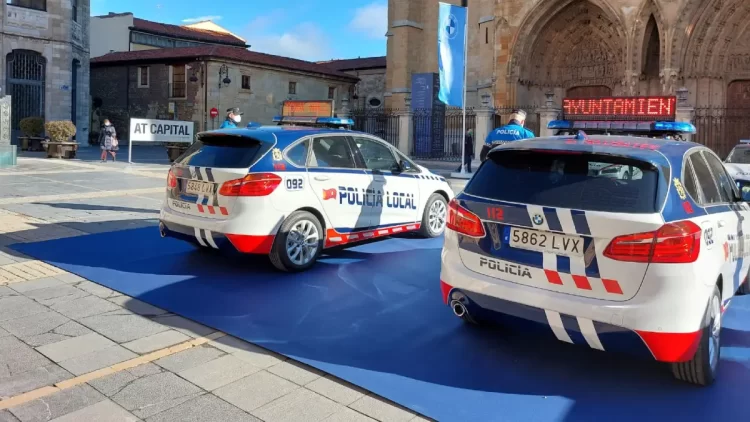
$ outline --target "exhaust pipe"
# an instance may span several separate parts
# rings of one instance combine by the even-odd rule
[[[159,225],[159,231],[162,238],[166,237],[166,228],[163,222],[160,222]]]
[[[468,315],[468,312],[464,304],[457,300],[453,300],[451,303],[451,306],[455,315],[460,318],[463,318]]]

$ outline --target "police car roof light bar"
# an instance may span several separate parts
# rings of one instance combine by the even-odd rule
[[[750,144],[750,139],[741,139],[739,142],[739,143],[744,144]]]

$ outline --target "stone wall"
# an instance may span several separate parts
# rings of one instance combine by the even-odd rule
[[[8,54],[17,49],[29,50],[41,54],[45,62],[45,84],[44,117],[48,120],[70,120],[72,116],[73,98],[72,75],[74,59],[79,61],[77,77],[76,101],[76,113],[77,139],[87,139],[89,130],[88,119],[90,107],[89,96],[89,22],[90,4],[88,0],[78,0],[77,22],[73,20],[71,2],[64,0],[49,0],[46,12],[17,7],[2,3],[4,18],[0,26],[2,51],[0,55],[0,69],[7,69],[6,60]],[[7,95],[6,71],[0,73],[0,86]]]
[[[265,124],[271,124],[273,117],[280,114],[282,101],[287,99],[306,100],[324,100],[328,98],[328,90],[330,86],[336,87],[335,103],[339,106],[352,85],[352,81],[259,67],[241,63],[211,61],[207,62],[188,62],[186,73],[187,83],[186,98],[170,98],[169,83],[169,64],[149,64],[149,87],[138,87],[138,65],[95,66],[91,71],[91,97],[101,100],[100,118],[115,116],[116,130],[120,131],[118,124],[128,128],[127,117],[173,119],[195,122],[197,131],[218,128],[225,116],[225,110],[231,107],[239,107],[244,111],[243,122],[256,121]],[[219,69],[225,64],[229,70],[230,85],[219,84]],[[250,76],[250,89],[242,89],[242,75]],[[214,107],[219,110],[219,117],[212,120],[208,112]],[[289,94],[289,81],[296,81],[296,94]],[[170,102],[174,106],[175,115],[169,113]],[[194,82],[188,81],[193,74],[198,80]],[[124,132],[121,139],[126,139]]]
[[[351,99],[349,104],[350,108],[362,109],[366,107],[372,107],[369,103],[371,99],[377,99],[380,103],[381,108],[384,104],[384,96],[386,84],[386,69],[369,69],[357,71],[346,71],[354,76],[359,77],[360,81],[356,85],[355,91],[358,97],[356,100]]]
[[[717,2],[693,0],[470,0],[469,12],[468,104],[477,106],[485,99],[496,106],[544,104],[544,93],[553,92],[558,106],[562,97],[572,93],[607,92],[616,95],[673,95],[682,85],[689,89],[689,103],[699,106],[735,106],[739,97],[746,108],[750,106],[750,74],[750,3],[746,0],[728,0]],[[433,72],[437,70],[437,24],[438,0],[390,0],[386,86],[387,106],[402,107],[410,91],[410,76],[416,72]],[[461,0],[441,0],[459,5]]]

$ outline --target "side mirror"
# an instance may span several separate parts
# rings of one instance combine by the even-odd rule
[[[400,169],[398,170],[403,171],[407,171],[411,169],[410,165],[404,160],[400,160],[399,165]]]

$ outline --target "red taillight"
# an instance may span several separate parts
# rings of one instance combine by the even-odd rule
[[[700,252],[701,234],[701,228],[688,220],[675,223],[668,223],[655,232],[642,233],[620,236],[613,239],[604,251],[604,256],[614,260],[632,262],[655,263],[690,263],[696,261]]]
[[[167,186],[170,188],[176,188],[177,186],[177,180],[174,174],[172,169],[170,169],[168,173],[167,182]]]
[[[484,237],[485,233],[483,225],[479,217],[468,210],[460,206],[454,198],[449,204],[448,211],[448,215],[447,228],[448,228],[462,234],[474,237]]]
[[[282,180],[278,175],[271,173],[258,173],[254,174],[249,174],[243,178],[231,180],[224,182],[219,191],[219,194],[225,196],[265,196],[270,194],[278,187]]]

